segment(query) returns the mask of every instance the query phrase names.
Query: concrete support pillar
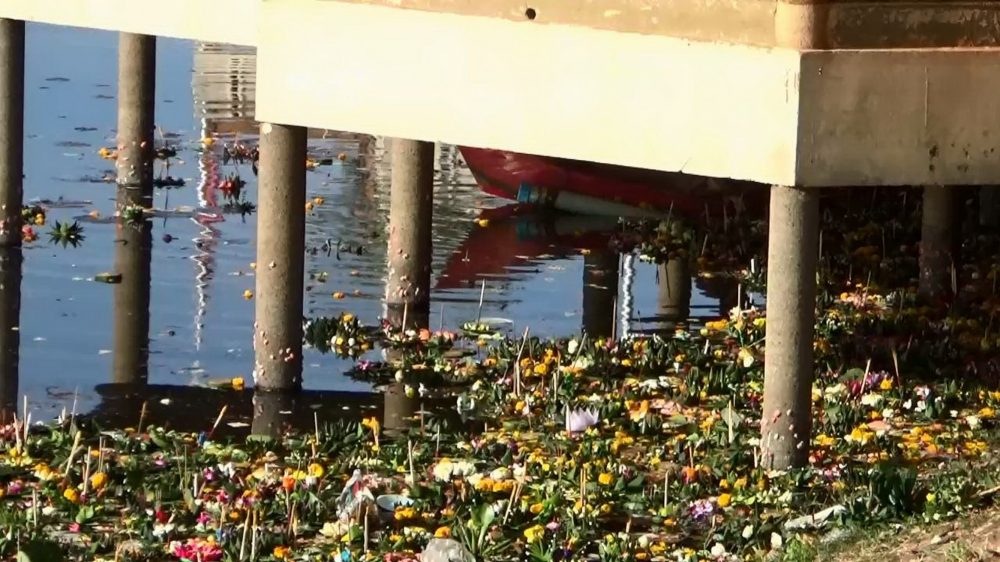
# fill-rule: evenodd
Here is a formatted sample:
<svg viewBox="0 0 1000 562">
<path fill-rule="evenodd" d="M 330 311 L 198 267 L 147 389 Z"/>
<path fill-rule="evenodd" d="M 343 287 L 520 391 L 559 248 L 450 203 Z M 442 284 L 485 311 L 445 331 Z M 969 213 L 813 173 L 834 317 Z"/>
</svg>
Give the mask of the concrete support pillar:
<svg viewBox="0 0 1000 562">
<path fill-rule="evenodd" d="M 813 348 L 818 250 L 819 197 L 817 191 L 775 185 L 771 190 L 767 272 L 767 322 L 765 346 L 765 378 L 763 403 L 761 457 L 765 467 L 778 469 L 804 465 L 808 459 L 811 425 L 811 388 L 813 377 Z"/>
<path fill-rule="evenodd" d="M 255 386 L 262 390 L 296 390 L 301 388 L 302 366 L 304 257 L 305 253 L 305 209 L 306 187 L 305 166 L 308 131 L 302 127 L 261 123 L 257 226 L 256 315 L 254 329 L 255 363 Z"/>
<path fill-rule="evenodd" d="M 117 229 L 114 272 L 122 276 L 120 282 L 114 286 L 113 309 L 113 352 L 112 383 L 141 385 L 147 383 L 148 375 L 151 282 L 152 224 L 149 220 L 138 224 L 126 224 L 119 220 Z"/>
<path fill-rule="evenodd" d="M 401 383 L 394 383 L 387 386 L 384 392 L 383 413 L 382 426 L 388 434 L 399 434 L 413 427 L 413 418 L 417 411 L 418 403 L 418 398 L 408 398 L 405 393 L 405 385 Z"/>
<path fill-rule="evenodd" d="M 405 307 L 408 327 L 426 327 L 429 318 L 432 247 L 432 235 L 434 152 L 434 143 L 402 139 L 392 139 L 391 154 L 391 189 L 388 246 L 388 272 L 386 292 L 387 320 L 395 325 L 400 325 Z"/>
<path fill-rule="evenodd" d="M 277 392 L 255 391 L 253 397 L 253 415 L 251 425 L 251 434 L 278 438 L 289 424 L 291 416 L 281 412 L 292 412 L 295 407 L 295 396 L 287 392 Z"/>
<path fill-rule="evenodd" d="M 949 188 L 938 186 L 926 186 L 923 191 L 922 222 L 919 263 L 919 294 L 927 299 L 941 296 L 951 291 L 951 269 L 953 262 L 952 250 L 954 242 L 955 215 L 954 196 Z"/>
<path fill-rule="evenodd" d="M 23 256 L 20 248 L 2 248 L 0 252 L 0 422 L 9 423 L 13 421 L 13 414 L 17 411 L 19 376 L 20 310 L 22 267 Z"/>
<path fill-rule="evenodd" d="M 996 228 L 1000 227 L 1000 186 L 984 186 L 979 189 L 979 224 L 984 227 L 991 228 Z"/>
<path fill-rule="evenodd" d="M 121 33 L 119 39 L 117 157 L 118 208 L 128 205 L 140 205 L 151 208 L 153 192 L 154 129 L 156 56 L 156 40 L 154 36 L 126 33 Z"/>
<path fill-rule="evenodd" d="M 592 338 L 611 336 L 616 319 L 615 311 L 619 286 L 619 270 L 620 258 L 619 254 L 607 249 L 595 250 L 584 256 L 583 284 L 582 323 L 583 331 Z"/>
<path fill-rule="evenodd" d="M 672 327 L 676 323 L 685 321 L 690 315 L 690 308 L 692 292 L 692 279 L 688 259 L 678 257 L 658 265 L 658 277 L 659 281 L 657 297 L 659 310 L 658 314 L 666 323 L 666 327 Z"/>
<path fill-rule="evenodd" d="M 0 18 L 0 246 L 19 246 L 21 242 L 21 217 L 23 170 L 23 145 L 25 26 L 23 21 Z"/>
</svg>

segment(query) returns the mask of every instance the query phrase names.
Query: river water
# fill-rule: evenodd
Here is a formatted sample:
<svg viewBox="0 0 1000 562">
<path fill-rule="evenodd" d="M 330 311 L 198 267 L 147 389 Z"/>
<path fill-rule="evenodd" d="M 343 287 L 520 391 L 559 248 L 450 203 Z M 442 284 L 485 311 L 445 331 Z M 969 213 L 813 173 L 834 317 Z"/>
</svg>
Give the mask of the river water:
<svg viewBox="0 0 1000 562">
<path fill-rule="evenodd" d="M 113 423 L 139 419 L 142 402 L 149 402 L 149 417 L 161 422 L 180 417 L 213 418 L 221 403 L 248 412 L 248 393 L 207 393 L 199 388 L 212 380 L 243 376 L 251 383 L 253 303 L 243 295 L 254 287 L 255 217 L 220 213 L 218 180 L 234 172 L 247 181 L 248 200 L 256 200 L 256 183 L 249 166 L 222 162 L 222 144 L 238 138 L 254 143 L 254 57 L 253 50 L 164 39 L 158 41 L 156 116 L 158 140 L 179 147 L 179 156 L 157 174 L 184 179 L 184 187 L 156 190 L 155 207 L 162 211 L 148 231 L 122 232 L 111 219 L 114 203 L 113 163 L 97 156 L 99 148 L 115 146 L 117 34 L 30 24 L 27 41 L 25 200 L 50 200 L 48 222 L 81 220 L 86 239 L 78 249 L 48 243 L 46 227 L 39 227 L 39 240 L 25 247 L 21 293 L 18 397 L 26 396 L 35 420 L 49 417 L 77 402 L 78 412 L 99 411 Z M 663 286 L 656 266 L 624 259 L 619 290 L 602 282 L 619 263 L 619 256 L 597 249 L 584 256 L 567 235 L 591 230 L 594 222 L 579 217 L 479 219 L 482 212 L 511 204 L 482 193 L 454 146 L 438 146 L 435 181 L 432 326 L 454 327 L 479 315 L 512 320 L 511 331 L 555 336 L 578 333 L 584 325 L 616 322 L 616 331 L 666 329 Z M 376 324 L 382 311 L 389 168 L 385 139 L 313 130 L 310 151 L 347 158 L 308 172 L 308 195 L 324 199 L 307 216 L 307 317 L 352 311 L 366 324 Z M 377 408 L 377 397 L 368 386 L 341 375 L 351 362 L 307 350 L 304 378 L 307 401 L 340 408 L 363 403 Z M 694 317 L 717 317 L 720 305 L 694 285 L 690 311 Z M 103 271 L 123 274 L 119 285 L 92 281 Z M 8 354 L 5 372 L 9 384 L 16 358 Z M 203 150 L 202 137 L 218 137 L 211 149 Z M 478 304 L 485 279 L 482 312 Z M 323 249 L 340 244 L 341 252 Z"/>
</svg>

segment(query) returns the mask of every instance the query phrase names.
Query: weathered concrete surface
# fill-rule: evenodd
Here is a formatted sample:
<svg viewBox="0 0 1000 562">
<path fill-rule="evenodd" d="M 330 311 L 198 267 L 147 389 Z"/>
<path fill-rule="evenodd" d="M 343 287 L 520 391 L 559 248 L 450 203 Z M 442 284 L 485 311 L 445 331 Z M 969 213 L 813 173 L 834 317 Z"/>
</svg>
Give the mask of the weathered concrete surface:
<svg viewBox="0 0 1000 562">
<path fill-rule="evenodd" d="M 0 246 L 21 246 L 21 211 L 23 195 L 24 92 L 25 26 L 23 22 L 0 18 Z"/>
<path fill-rule="evenodd" d="M 395 138 L 391 142 L 391 177 L 388 243 L 388 269 L 386 287 L 387 320 L 398 326 L 406 315 L 406 327 L 426 328 L 429 318 L 432 236 L 434 143 Z"/>
<path fill-rule="evenodd" d="M 1000 184 L 1000 158 L 996 157 L 1000 119 L 1000 49 L 799 51 L 832 43 L 823 34 L 833 16 L 830 10 L 848 8 L 843 2 L 830 5 L 827 12 L 814 12 L 812 6 L 780 5 L 784 49 L 695 42 L 662 36 L 617 33 L 598 29 L 392 8 L 368 3 L 294 0 L 264 4 L 262 15 L 270 23 L 260 31 L 258 113 L 263 119 L 382 135 L 430 140 L 702 175 L 798 186 Z M 353 53 L 339 60 L 337 73 L 317 73 L 311 60 L 296 54 L 312 49 Z M 301 33 L 289 34 L 281 30 L 297 26 Z M 330 103 L 330 91 L 338 92 L 336 103 Z"/>
<path fill-rule="evenodd" d="M 804 23 L 815 30 L 813 35 L 829 48 L 869 48 L 967 46 L 991 46 L 1000 44 L 1000 4 L 986 0 L 785 0 L 586 0 L 570 2 L 563 0 L 494 0 L 490 1 L 422 0 L 339 0 L 360 4 L 504 19 L 529 25 L 561 25 L 630 33 L 673 36 L 687 39 L 768 46 L 788 45 L 789 32 Z"/>
<path fill-rule="evenodd" d="M 799 97 L 801 101 L 796 178 L 799 185 L 987 185 L 1000 183 L 1000 97 L 992 93 L 1000 90 L 1000 49 L 960 49 L 941 51 L 918 50 L 809 52 L 803 54 Z"/>
<path fill-rule="evenodd" d="M 121 32 L 119 42 L 118 83 L 117 168 L 118 205 L 140 205 L 151 208 L 153 193 L 153 162 L 155 158 L 154 136 L 155 120 L 156 37 Z"/>
<path fill-rule="evenodd" d="M 3 0 L 0 4 L 0 16 L 34 22 L 128 32 L 142 34 L 254 46 L 257 34 L 257 15 L 261 0 L 171 0 L 165 1 L 143 0 Z"/>
<path fill-rule="evenodd" d="M 301 387 L 302 372 L 303 304 L 306 182 L 305 169 L 307 141 L 306 128 L 268 123 L 262 123 L 260 129 L 260 148 L 257 231 L 256 301 L 254 331 L 255 364 L 254 377 L 256 387 L 262 390 L 295 390 Z"/>
<path fill-rule="evenodd" d="M 741 178 L 781 184 L 793 183 L 797 126 L 799 53 L 793 51 L 693 42 L 669 37 L 618 33 L 571 26 L 534 26 L 511 21 L 345 3 L 298 1 L 264 3 L 258 61 L 258 119 L 391 136 L 496 148 L 712 176 Z M 337 59 L 337 72 L 316 72 L 315 62 L 301 52 L 350 53 Z"/>
<path fill-rule="evenodd" d="M 768 46 L 783 45 L 789 9 L 798 12 L 801 7 L 821 14 L 816 32 L 830 48 L 884 48 L 897 47 L 994 46 L 1000 44 L 1000 5 L 988 0 L 786 0 L 588 0 L 569 2 L 562 0 L 336 0 L 345 3 L 431 13 L 450 13 L 468 17 L 489 18 L 533 26 L 568 26 L 625 33 L 668 36 L 692 40 Z M 256 46 L 258 25 L 272 25 L 267 18 L 257 19 L 263 4 L 298 5 L 304 11 L 327 4 L 331 0 L 211 0 L 173 0 L 166 2 L 131 0 L 5 0 L 0 6 L 0 16 L 23 20 Z"/>
<path fill-rule="evenodd" d="M 778 469 L 804 465 L 808 458 L 811 427 L 811 392 L 813 376 L 813 337 L 815 316 L 816 276 L 818 253 L 819 196 L 817 191 L 791 187 L 777 186 L 772 188 L 769 219 L 765 356 L 765 376 L 761 431 L 761 460 L 765 467 Z"/>
</svg>

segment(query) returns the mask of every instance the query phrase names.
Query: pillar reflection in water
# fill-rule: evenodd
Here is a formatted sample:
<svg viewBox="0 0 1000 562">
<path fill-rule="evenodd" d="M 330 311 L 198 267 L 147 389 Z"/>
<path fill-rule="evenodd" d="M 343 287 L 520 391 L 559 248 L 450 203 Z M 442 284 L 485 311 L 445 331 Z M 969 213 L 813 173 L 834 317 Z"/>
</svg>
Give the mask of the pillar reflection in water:
<svg viewBox="0 0 1000 562">
<path fill-rule="evenodd" d="M 114 383 L 145 384 L 148 378 L 152 228 L 151 222 L 145 220 L 140 223 L 127 223 L 121 220 L 117 225 L 114 272 L 121 275 L 120 282 L 114 286 L 113 369 L 112 377 Z"/>
<path fill-rule="evenodd" d="M 16 411 L 18 397 L 20 326 L 19 322 L 22 269 L 22 253 L 20 248 L 0 248 L 0 421 L 6 423 L 11 422 Z"/>
<path fill-rule="evenodd" d="M 596 249 L 584 256 L 583 285 L 583 331 L 590 337 L 611 337 L 616 319 L 615 312 L 619 283 L 619 267 L 620 257 L 618 253 L 607 249 Z"/>
<path fill-rule="evenodd" d="M 657 266 L 658 287 L 657 292 L 658 314 L 662 321 L 661 325 L 662 329 L 674 329 L 678 323 L 686 321 L 690 315 L 692 288 L 691 268 L 686 258 L 674 258 Z"/>
</svg>

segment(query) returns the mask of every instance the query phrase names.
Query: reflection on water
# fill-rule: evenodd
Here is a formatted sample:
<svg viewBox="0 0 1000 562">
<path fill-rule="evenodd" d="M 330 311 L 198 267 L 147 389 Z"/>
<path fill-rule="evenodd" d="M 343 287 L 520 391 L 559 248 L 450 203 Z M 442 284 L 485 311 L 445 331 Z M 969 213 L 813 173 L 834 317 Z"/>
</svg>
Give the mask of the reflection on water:
<svg viewBox="0 0 1000 562">
<path fill-rule="evenodd" d="M 113 322 L 113 357 L 112 382 L 125 384 L 145 384 L 148 379 L 152 244 L 152 223 L 147 220 L 134 224 L 128 224 L 119 219 L 116 225 L 114 272 L 121 279 L 114 285 Z"/>
<path fill-rule="evenodd" d="M 26 248 L 25 306 L 32 311 L 18 331 L 16 292 L 20 260 L 0 259 L 4 317 L 0 317 L 0 352 L 4 357 L 3 404 L 13 404 L 17 393 L 17 351 L 20 342 L 22 377 L 19 391 L 28 394 L 37 419 L 57 414 L 79 390 L 80 408 L 116 425 L 135 425 L 145 401 L 149 423 L 164 423 L 183 429 L 206 429 L 225 404 L 227 420 L 271 431 L 288 423 L 311 426 L 317 405 L 321 421 L 372 414 L 371 407 L 384 411 L 386 428 L 411 425 L 415 405 L 406 403 L 401 388 L 377 389 L 340 375 L 352 362 L 309 350 L 304 354 L 304 392 L 296 397 L 262 397 L 253 405 L 253 392 L 210 389 L 210 381 L 249 376 L 253 361 L 252 339 L 253 303 L 242 295 L 252 287 L 256 218 L 229 212 L 221 186 L 234 173 L 246 182 L 246 199 L 256 201 L 256 178 L 249 164 L 222 161 L 224 143 L 256 143 L 254 50 L 164 39 L 158 42 L 157 143 L 168 142 L 179 150 L 168 174 L 185 180 L 186 187 L 154 192 L 158 217 L 139 226 L 121 225 L 105 218 L 86 221 L 86 241 L 81 248 L 54 251 L 42 242 Z M 483 192 L 456 147 L 442 145 L 435 155 L 431 325 L 453 327 L 478 316 L 507 318 L 518 335 L 527 326 L 538 336 L 667 330 L 690 315 L 690 323 L 714 316 L 734 303 L 735 291 L 709 279 L 690 284 L 690 264 L 653 265 L 624 259 L 607 247 L 617 222 L 586 217 L 537 215 Z M 114 165 L 96 156 L 97 148 L 115 143 L 115 33 L 29 25 L 28 88 L 47 87 L 27 100 L 26 197 L 83 201 L 76 209 L 50 208 L 51 220 L 71 220 L 93 213 L 110 218 L 114 212 L 113 185 L 87 179 L 106 177 Z M 310 130 L 310 155 L 332 161 L 307 173 L 307 194 L 322 201 L 307 213 L 306 316 L 334 316 L 347 310 L 371 326 L 383 313 L 390 160 L 387 139 Z M 104 270 L 122 274 L 121 283 L 112 286 L 88 280 Z M 481 312 L 478 306 L 484 279 L 486 288 Z M 68 81 L 45 82 L 55 74 Z"/>
<path fill-rule="evenodd" d="M 20 322 L 22 266 L 23 256 L 21 248 L 1 248 L 0 253 L 0 422 L 7 423 L 12 420 L 13 414 L 17 411 L 19 374 Z"/>
</svg>

